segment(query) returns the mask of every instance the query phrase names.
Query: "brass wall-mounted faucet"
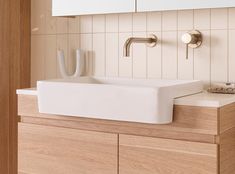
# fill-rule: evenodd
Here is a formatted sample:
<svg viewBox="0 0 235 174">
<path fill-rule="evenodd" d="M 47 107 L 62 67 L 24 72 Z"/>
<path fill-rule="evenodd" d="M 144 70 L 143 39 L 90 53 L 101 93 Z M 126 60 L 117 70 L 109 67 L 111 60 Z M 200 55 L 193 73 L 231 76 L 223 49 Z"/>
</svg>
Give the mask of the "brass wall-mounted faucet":
<svg viewBox="0 0 235 174">
<path fill-rule="evenodd" d="M 181 37 L 182 42 L 186 44 L 186 59 L 188 59 L 188 49 L 191 48 L 195 49 L 196 48 L 200 47 L 202 43 L 202 35 L 200 31 L 196 30 L 191 30 L 193 31 L 190 31 L 182 35 L 182 39 Z"/>
<path fill-rule="evenodd" d="M 130 57 L 130 48 L 133 42 L 134 43 L 146 43 L 149 47 L 153 47 L 157 45 L 158 38 L 156 37 L 158 36 L 153 35 L 149 35 L 151 36 L 147 38 L 133 37 L 128 38 L 125 43 L 124 46 L 123 56 L 126 57 Z"/>
</svg>

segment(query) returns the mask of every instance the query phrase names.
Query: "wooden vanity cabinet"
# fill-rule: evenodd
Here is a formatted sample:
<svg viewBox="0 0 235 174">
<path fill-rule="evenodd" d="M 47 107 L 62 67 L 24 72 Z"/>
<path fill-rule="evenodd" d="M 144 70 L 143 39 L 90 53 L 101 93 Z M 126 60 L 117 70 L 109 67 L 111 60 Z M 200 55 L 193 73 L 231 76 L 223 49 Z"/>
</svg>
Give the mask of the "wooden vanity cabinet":
<svg viewBox="0 0 235 174">
<path fill-rule="evenodd" d="M 121 122 L 65 116 L 43 114 L 39 113 L 37 105 L 37 96 L 18 95 L 19 131 L 19 174 L 235 174 L 235 103 L 219 108 L 215 108 L 184 106 L 174 106 L 174 122 L 167 125 L 156 125 L 135 123 Z"/>
<path fill-rule="evenodd" d="M 85 131 L 80 130 L 56 127 L 48 126 L 19 123 L 19 168 L 19 174 L 117 174 L 118 139 L 116 134 L 110 134 L 97 132 Z"/>
</svg>

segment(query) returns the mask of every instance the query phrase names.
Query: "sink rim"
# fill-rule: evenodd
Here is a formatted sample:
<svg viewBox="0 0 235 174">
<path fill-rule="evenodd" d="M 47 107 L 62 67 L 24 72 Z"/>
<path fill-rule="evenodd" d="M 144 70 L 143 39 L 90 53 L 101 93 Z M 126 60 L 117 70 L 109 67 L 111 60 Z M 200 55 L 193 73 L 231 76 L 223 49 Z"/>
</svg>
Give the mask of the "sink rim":
<svg viewBox="0 0 235 174">
<path fill-rule="evenodd" d="M 133 87 L 152 88 L 159 88 L 157 89 L 171 87 L 181 85 L 186 85 L 192 83 L 199 83 L 203 84 L 204 83 L 200 80 L 181 80 L 161 79 L 155 79 L 133 78 L 113 77 L 107 77 L 87 76 L 83 76 L 85 77 L 75 78 L 71 78 L 65 79 L 61 78 L 57 79 L 43 80 L 37 81 L 37 84 L 46 82 L 47 83 L 52 83 L 71 84 L 81 85 L 88 86 L 118 86 Z M 93 80 L 93 82 L 85 82 L 82 80 Z M 152 84 L 152 83 L 156 83 L 157 84 Z M 150 84 L 145 84 L 148 83 Z"/>
</svg>

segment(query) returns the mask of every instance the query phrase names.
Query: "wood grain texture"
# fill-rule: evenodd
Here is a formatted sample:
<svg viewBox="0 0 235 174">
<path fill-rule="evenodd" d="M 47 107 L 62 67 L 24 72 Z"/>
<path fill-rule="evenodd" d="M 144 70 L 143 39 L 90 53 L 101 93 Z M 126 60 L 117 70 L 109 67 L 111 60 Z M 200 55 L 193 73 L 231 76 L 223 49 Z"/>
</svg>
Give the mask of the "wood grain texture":
<svg viewBox="0 0 235 174">
<path fill-rule="evenodd" d="M 111 134 L 94 132 L 60 128 L 27 124 L 19 123 L 19 170 L 21 173 L 38 174 L 66 174 L 64 173 L 73 174 L 117 174 L 118 136 L 115 134 Z"/>
<path fill-rule="evenodd" d="M 227 131 L 222 134 L 221 134 L 219 142 L 220 144 L 220 174 L 235 174 L 235 128 L 233 128 Z"/>
<path fill-rule="evenodd" d="M 30 123 L 34 124 L 61 127 L 77 129 L 95 131 L 111 133 L 137 135 L 145 136 L 150 137 L 156 137 L 173 139 L 180 140 L 184 140 L 197 142 L 214 143 L 215 143 L 216 137 L 213 135 L 201 134 L 186 132 L 173 131 L 169 130 L 154 129 L 150 127 L 142 127 L 135 124 L 133 125 L 126 125 L 121 122 L 115 122 L 109 121 L 111 122 L 100 120 L 95 120 L 79 118 L 76 118 L 76 120 L 72 117 L 64 117 L 51 115 L 47 115 L 46 118 L 41 118 L 25 116 L 21 116 L 21 122 L 26 123 Z"/>
<path fill-rule="evenodd" d="M 30 0 L 10 0 L 10 16 L 9 14 L 10 26 L 9 30 L 10 34 L 8 36 L 10 40 L 10 44 L 8 45 L 9 49 L 9 55 L 10 55 L 9 59 L 10 63 L 8 68 L 9 68 L 9 111 L 9 160 L 9 174 L 17 174 L 17 135 L 18 126 L 17 111 L 17 100 L 16 89 L 29 87 L 30 85 L 30 25 Z"/>
<path fill-rule="evenodd" d="M 9 168 L 10 166 L 9 171 L 10 174 L 17 173 L 17 130 L 18 132 L 17 123 L 17 102 L 16 89 L 20 87 L 21 80 L 20 75 L 21 71 L 20 62 L 20 52 L 21 54 L 20 45 L 20 30 L 21 24 L 20 19 L 21 21 L 20 12 L 20 3 L 22 3 L 18 0 L 10 0 L 10 23 L 12 27 L 10 27 L 10 33 L 15 33 L 9 35 L 10 39 L 11 46 L 10 47 L 10 56 L 9 77 L 9 91 L 10 89 L 9 98 Z M 12 26 L 15 25 L 15 27 Z"/>
<path fill-rule="evenodd" d="M 20 3 L 20 23 L 20 51 L 20 71 L 21 69 L 20 77 L 21 81 L 20 82 L 20 87 L 22 88 L 26 88 L 30 87 L 31 67 L 31 23 L 31 0 L 21 0 Z"/>
<path fill-rule="evenodd" d="M 120 134 L 119 139 L 120 146 L 119 149 L 120 158 L 119 167 L 119 174 L 151 174 L 155 173 L 160 174 L 177 174 L 175 173 L 184 174 L 217 174 L 217 152 L 218 148 L 216 144 L 210 144 L 190 142 L 174 140 L 155 138 L 151 138 L 135 136 L 121 135 Z"/>
<path fill-rule="evenodd" d="M 29 174 L 31 173 L 27 173 L 20 171 L 18 171 L 18 174 Z"/>
<path fill-rule="evenodd" d="M 222 133 L 230 129 L 235 127 L 235 103 L 233 103 L 228 105 L 227 105 L 221 108 L 220 109 L 219 113 L 220 117 L 219 128 L 220 126 L 220 133 Z"/>
<path fill-rule="evenodd" d="M 9 152 L 8 154 L 9 148 L 9 119 L 10 115 L 9 110 L 9 98 L 10 90 L 9 77 L 10 57 L 9 50 L 10 42 L 9 38 L 10 20 L 9 16 L 10 14 L 10 1 L 2 0 L 0 0 L 0 85 L 1 83 L 0 92 L 0 155 L 0 169 L 1 173 L 6 174 L 10 173 L 9 172 L 9 162 L 8 164 L 9 156 Z"/>
<path fill-rule="evenodd" d="M 173 126 L 178 128 L 187 129 L 197 133 L 209 134 L 218 135 L 218 109 L 216 108 L 205 107 L 187 106 L 178 105 L 174 106 L 174 119 L 172 124 Z"/>
<path fill-rule="evenodd" d="M 124 122 L 101 120 L 75 117 L 41 114 L 39 113 L 38 108 L 37 96 L 23 95 L 18 95 L 18 102 L 19 100 L 18 109 L 18 114 L 22 116 L 27 116 L 37 118 L 41 118 L 54 119 L 58 120 L 57 124 L 62 124 L 61 120 L 69 122 L 71 126 L 75 128 L 79 128 L 83 129 L 83 127 L 87 128 L 89 124 L 89 129 L 97 129 L 103 131 L 119 131 L 117 132 L 132 134 L 137 132 L 143 135 L 150 136 L 162 136 L 162 131 L 168 132 L 174 134 L 175 137 L 182 138 L 191 137 L 193 141 L 193 139 L 197 139 L 198 137 L 193 135 L 201 134 L 202 135 L 210 136 L 214 139 L 213 135 L 217 135 L 217 129 L 218 119 L 217 108 L 204 108 L 200 107 L 180 106 L 175 106 L 174 111 L 174 123 L 165 125 L 148 124 L 136 123 Z M 77 124 L 82 122 L 84 124 Z"/>
<path fill-rule="evenodd" d="M 10 165 L 9 172 L 10 174 L 17 173 L 17 121 L 18 123 L 17 114 L 17 102 L 16 89 L 21 88 L 29 87 L 30 83 L 30 54 L 29 56 L 30 48 L 30 16 L 30 0 L 10 0 L 10 42 L 10 60 L 9 75 L 10 91 L 9 98 L 10 96 L 9 107 L 10 105 L 9 111 L 10 115 L 9 120 L 10 125 L 9 126 L 9 149 L 10 147 L 9 154 L 9 161 Z"/>
<path fill-rule="evenodd" d="M 29 24 L 30 18 L 30 14 L 22 15 L 25 11 L 30 12 L 30 5 L 29 0 L 6 0 L 0 0 L 0 58 L 0 85 L 1 83 L 0 92 L 0 155 L 0 172 L 4 174 L 17 174 L 17 116 L 17 107 L 16 88 L 29 87 L 29 79 L 30 75 L 29 71 L 28 71 L 22 75 L 22 72 L 28 70 L 30 66 L 25 66 L 26 62 L 29 62 L 30 58 L 27 54 L 31 48 L 29 46 L 21 47 L 22 43 L 26 44 L 31 42 L 29 37 L 20 37 L 24 33 L 28 33 L 28 31 L 22 30 L 20 29 L 29 27 L 29 25 L 26 25 L 26 20 Z"/>
</svg>

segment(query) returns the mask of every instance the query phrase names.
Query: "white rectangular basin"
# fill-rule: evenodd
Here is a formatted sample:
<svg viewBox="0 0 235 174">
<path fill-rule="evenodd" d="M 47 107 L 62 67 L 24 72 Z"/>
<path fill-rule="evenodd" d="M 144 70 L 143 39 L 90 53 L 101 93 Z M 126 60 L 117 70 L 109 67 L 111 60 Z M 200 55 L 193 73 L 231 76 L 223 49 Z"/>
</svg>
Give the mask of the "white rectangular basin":
<svg viewBox="0 0 235 174">
<path fill-rule="evenodd" d="M 37 85 L 38 93 L 39 112 L 41 113 L 72 116 L 91 118 L 135 122 L 157 124 L 166 124 L 172 122 L 173 114 L 173 99 L 175 98 L 184 96 L 201 92 L 203 88 L 202 81 L 196 81 L 168 80 L 134 79 L 108 78 L 84 77 L 77 79 L 58 79 L 54 80 L 38 81 Z"/>
</svg>

